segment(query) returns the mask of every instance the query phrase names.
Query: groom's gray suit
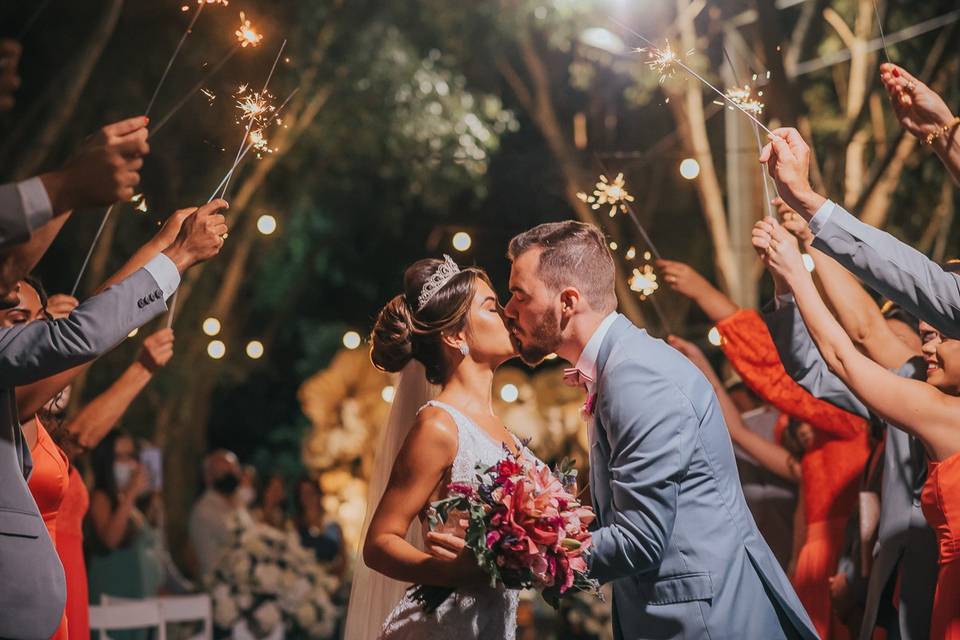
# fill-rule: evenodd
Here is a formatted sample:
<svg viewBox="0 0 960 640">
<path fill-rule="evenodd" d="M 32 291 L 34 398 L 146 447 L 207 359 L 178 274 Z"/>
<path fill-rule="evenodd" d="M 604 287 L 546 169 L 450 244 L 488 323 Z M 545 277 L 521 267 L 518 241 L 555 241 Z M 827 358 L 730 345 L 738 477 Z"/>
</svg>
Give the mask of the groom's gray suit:
<svg viewBox="0 0 960 640">
<path fill-rule="evenodd" d="M 680 353 L 618 315 L 602 341 L 596 363 L 596 398 L 591 445 L 591 492 L 600 528 L 595 531 L 589 561 L 591 575 L 604 583 L 614 581 L 614 636 L 624 640 L 674 638 L 744 639 L 817 638 L 816 631 L 789 582 L 752 520 L 740 487 L 732 444 L 715 393 L 706 378 Z"/>
<path fill-rule="evenodd" d="M 131 332 L 166 310 L 165 300 L 178 286 L 180 279 L 175 265 L 163 255 L 123 281 L 81 304 L 68 318 L 49 322 L 39 321 L 0 330 L 0 639 L 46 640 L 55 632 L 62 616 L 66 595 L 63 569 L 26 481 L 32 469 L 30 453 L 21 433 L 14 387 L 30 383 L 92 360 L 113 348 Z"/>
</svg>

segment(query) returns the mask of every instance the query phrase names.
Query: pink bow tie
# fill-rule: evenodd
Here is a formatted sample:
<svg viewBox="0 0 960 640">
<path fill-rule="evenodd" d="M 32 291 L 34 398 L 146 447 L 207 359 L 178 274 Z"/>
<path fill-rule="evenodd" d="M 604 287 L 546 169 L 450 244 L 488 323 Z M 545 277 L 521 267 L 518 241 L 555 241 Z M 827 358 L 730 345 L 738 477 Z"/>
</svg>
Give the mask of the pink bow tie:
<svg viewBox="0 0 960 640">
<path fill-rule="evenodd" d="M 586 387 L 588 384 L 593 382 L 593 378 L 579 369 L 577 368 L 566 368 L 563 373 L 563 383 L 572 387 Z"/>
</svg>

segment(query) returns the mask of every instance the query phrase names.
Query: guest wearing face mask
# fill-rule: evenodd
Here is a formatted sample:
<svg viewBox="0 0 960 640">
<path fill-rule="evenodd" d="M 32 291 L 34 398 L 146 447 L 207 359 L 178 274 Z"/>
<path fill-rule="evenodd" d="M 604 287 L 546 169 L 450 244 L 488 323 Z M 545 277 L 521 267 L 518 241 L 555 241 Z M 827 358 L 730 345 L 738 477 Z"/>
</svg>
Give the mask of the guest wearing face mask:
<svg viewBox="0 0 960 640">
<path fill-rule="evenodd" d="M 204 478 L 206 489 L 204 493 L 197 501 L 192 509 L 189 521 L 189 537 L 197 563 L 198 578 L 208 575 L 214 568 L 224 548 L 230 540 L 231 530 L 235 523 L 243 527 L 252 525 L 253 521 L 245 506 L 241 502 L 238 490 L 241 483 L 241 469 L 236 454 L 227 450 L 215 450 L 204 459 Z"/>
<path fill-rule="evenodd" d="M 93 534 L 87 538 L 89 554 L 88 570 L 90 603 L 99 603 L 102 595 L 130 598 L 146 598 L 156 596 L 165 577 L 162 540 L 160 533 L 151 523 L 145 513 L 151 501 L 148 472 L 139 461 L 139 447 L 133 437 L 122 429 L 109 432 L 92 452 L 91 461 L 94 482 L 90 500 L 89 517 Z"/>
</svg>

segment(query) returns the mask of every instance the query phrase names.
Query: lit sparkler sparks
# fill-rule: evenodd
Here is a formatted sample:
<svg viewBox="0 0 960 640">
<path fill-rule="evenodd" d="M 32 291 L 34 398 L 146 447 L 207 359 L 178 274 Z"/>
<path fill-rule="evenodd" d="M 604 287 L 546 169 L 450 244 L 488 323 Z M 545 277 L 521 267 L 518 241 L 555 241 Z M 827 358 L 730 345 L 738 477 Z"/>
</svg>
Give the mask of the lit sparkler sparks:
<svg viewBox="0 0 960 640">
<path fill-rule="evenodd" d="M 624 177 L 621 171 L 611 183 L 605 175 L 601 175 L 591 196 L 581 192 L 577 194 L 578 198 L 590 205 L 593 210 L 597 210 L 604 206 L 610 205 L 609 216 L 614 218 L 618 211 L 626 213 L 628 209 L 628 203 L 634 201 L 634 197 L 626 190 Z"/>
<path fill-rule="evenodd" d="M 208 89 L 202 89 L 201 92 L 207 99 L 210 104 L 212 105 L 216 98 L 216 96 L 213 92 Z"/>
<path fill-rule="evenodd" d="M 240 118 L 238 124 L 245 122 L 249 123 L 251 127 L 260 128 L 273 119 L 273 115 L 276 110 L 275 106 L 272 104 L 273 96 L 266 91 L 249 93 L 241 98 L 239 97 L 246 93 L 246 85 L 241 86 L 236 95 L 239 99 L 237 101 L 237 107 L 240 112 Z"/>
<path fill-rule="evenodd" d="M 750 86 L 745 85 L 742 87 L 736 87 L 726 91 L 726 101 L 738 106 L 746 113 L 758 116 L 762 114 L 766 105 L 758 99 L 764 94 L 760 90 L 754 99 Z M 727 104 L 723 101 L 714 101 L 714 103 L 723 106 Z M 732 111 L 735 106 L 729 106 Z"/>
<path fill-rule="evenodd" d="M 234 32 L 241 47 L 245 47 L 249 46 L 254 47 L 258 46 L 263 38 L 263 35 L 256 32 L 249 19 L 246 18 L 245 13 L 240 11 L 240 19 L 241 23 L 239 28 Z"/>
<path fill-rule="evenodd" d="M 134 206 L 134 209 L 143 213 L 148 213 L 148 206 L 147 201 L 144 194 L 140 193 L 135 195 L 131 198 L 131 202 Z"/>
<path fill-rule="evenodd" d="M 268 142 L 261 129 L 255 129 L 250 132 L 249 137 L 249 142 L 253 149 L 257 152 L 258 158 L 261 157 L 263 153 L 270 154 L 274 153 L 276 149 L 270 147 Z"/>
<path fill-rule="evenodd" d="M 664 48 L 652 47 L 638 48 L 634 50 L 639 53 L 647 53 L 648 57 L 647 65 L 658 74 L 661 86 L 668 79 L 673 76 L 680 61 L 680 57 L 678 53 L 673 50 L 668 40 Z M 692 54 L 693 49 L 686 54 L 688 56 Z"/>
<path fill-rule="evenodd" d="M 630 289 L 641 294 L 641 299 L 645 299 L 653 294 L 658 290 L 660 285 L 657 280 L 657 276 L 651 264 L 647 263 L 640 268 L 634 268 L 629 283 Z"/>
</svg>

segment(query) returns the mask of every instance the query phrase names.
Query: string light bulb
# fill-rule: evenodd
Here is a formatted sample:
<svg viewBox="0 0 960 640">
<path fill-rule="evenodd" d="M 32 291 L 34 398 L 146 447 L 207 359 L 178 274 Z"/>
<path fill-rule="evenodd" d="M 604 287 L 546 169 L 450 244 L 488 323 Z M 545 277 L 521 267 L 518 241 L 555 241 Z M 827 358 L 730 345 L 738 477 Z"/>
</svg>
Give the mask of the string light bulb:
<svg viewBox="0 0 960 640">
<path fill-rule="evenodd" d="M 355 331 L 350 330 L 346 332 L 343 337 L 342 341 L 344 346 L 348 349 L 353 350 L 357 349 L 360 345 L 362 340 L 360 334 Z"/>
<path fill-rule="evenodd" d="M 203 320 L 202 329 L 205 334 L 212 337 L 218 335 L 221 330 L 221 322 L 217 318 L 209 317 Z"/>
<path fill-rule="evenodd" d="M 722 342 L 722 338 L 718 328 L 715 326 L 713 326 L 708 333 L 708 340 L 710 344 L 716 347 L 721 346 Z"/>
<path fill-rule="evenodd" d="M 259 217 L 257 221 L 257 228 L 260 233 L 264 235 L 270 235 L 276 231 L 277 227 L 277 221 L 275 217 L 269 214 L 264 214 Z"/>
<path fill-rule="evenodd" d="M 455 234 L 452 239 L 452 245 L 457 251 L 464 252 L 468 250 L 472 245 L 472 237 L 467 233 L 462 231 Z"/>
<path fill-rule="evenodd" d="M 381 397 L 384 402 L 388 403 L 392 403 L 395 397 L 395 387 L 391 385 L 387 385 L 382 389 L 381 393 Z"/>
<path fill-rule="evenodd" d="M 509 403 L 515 402 L 519 397 L 519 389 L 513 384 L 508 383 L 502 386 L 500 390 L 500 396 L 503 401 Z"/>
<path fill-rule="evenodd" d="M 224 342 L 220 340 L 213 340 L 208 345 L 207 352 L 210 358 L 217 360 L 222 359 L 226 353 L 226 346 Z"/>
<path fill-rule="evenodd" d="M 680 173 L 682 177 L 688 180 L 692 180 L 698 177 L 700 173 L 700 166 L 696 159 L 690 158 L 685 158 L 680 165 Z"/>
<path fill-rule="evenodd" d="M 264 353 L 264 347 L 263 343 L 257 340 L 251 340 L 246 346 L 246 353 L 249 358 L 256 360 L 262 357 Z"/>
</svg>

